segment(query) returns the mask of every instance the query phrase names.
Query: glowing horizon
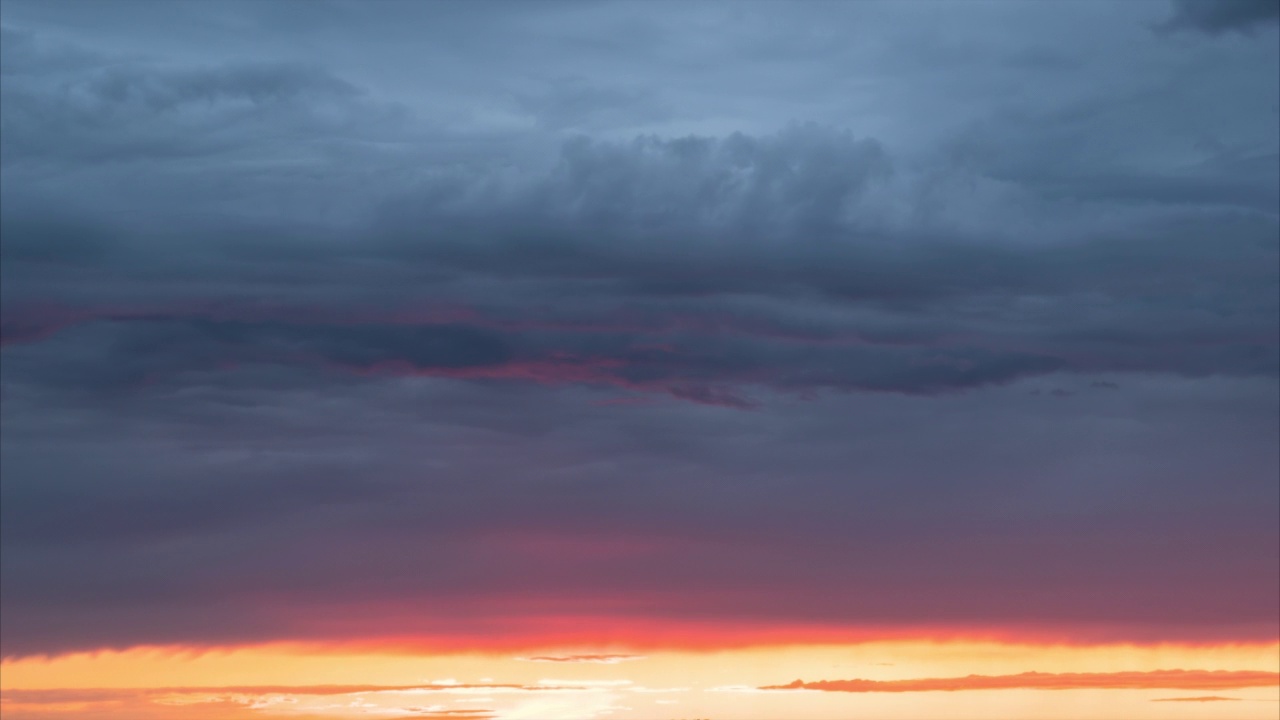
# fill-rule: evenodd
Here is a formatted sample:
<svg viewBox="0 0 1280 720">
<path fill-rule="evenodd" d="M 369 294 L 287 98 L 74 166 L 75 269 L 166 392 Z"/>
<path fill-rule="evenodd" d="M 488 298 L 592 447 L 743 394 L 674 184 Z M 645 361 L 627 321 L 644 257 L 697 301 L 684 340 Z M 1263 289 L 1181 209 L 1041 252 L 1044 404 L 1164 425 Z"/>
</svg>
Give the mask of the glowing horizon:
<svg viewBox="0 0 1280 720">
<path fill-rule="evenodd" d="M 186 653 L 151 649 L 9 661 L 0 666 L 0 697 L 12 717 L 57 717 L 69 708 L 104 718 L 145 717 L 183 707 L 194 717 L 325 717 L 337 719 L 366 717 L 371 707 L 389 715 L 504 718 L 537 717 L 613 717 L 622 718 L 685 717 L 760 718 L 789 709 L 816 718 L 840 718 L 856 711 L 869 718 L 913 718 L 945 708 L 954 692 L 984 696 L 983 717 L 1034 720 L 1064 717 L 1062 698 L 1074 698 L 1066 706 L 1122 708 L 1128 717 L 1169 718 L 1166 702 L 1189 707 L 1176 717 L 1198 718 L 1223 717 L 1221 707 L 1230 704 L 1232 718 L 1270 718 L 1280 702 L 1280 643 L 1237 646 L 1119 645 L 1083 647 L 901 641 L 850 645 L 768 646 L 716 652 L 669 650 L 640 655 L 609 648 L 607 652 L 560 651 L 540 658 L 486 653 L 418 655 L 409 653 L 339 653 L 315 647 L 273 646 Z M 837 676 L 862 679 L 855 693 L 769 689 L 787 674 L 799 674 L 817 682 Z M 559 708 L 554 715 L 528 714 L 549 707 Z M 1207 666 L 1201 670 L 1175 669 L 1197 664 Z"/>
</svg>

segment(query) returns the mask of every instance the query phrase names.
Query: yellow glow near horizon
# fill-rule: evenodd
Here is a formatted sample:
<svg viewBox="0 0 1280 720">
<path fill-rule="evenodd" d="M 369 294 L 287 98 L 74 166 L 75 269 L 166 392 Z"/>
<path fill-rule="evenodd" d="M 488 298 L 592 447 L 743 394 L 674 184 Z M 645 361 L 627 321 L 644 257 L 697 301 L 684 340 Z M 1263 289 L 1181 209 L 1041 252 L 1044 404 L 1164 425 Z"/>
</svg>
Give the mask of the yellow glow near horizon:
<svg viewBox="0 0 1280 720">
<path fill-rule="evenodd" d="M 1278 687 L 1259 687 L 1209 692 L 1156 689 L 1126 690 L 968 690 L 957 692 L 861 693 L 758 691 L 758 686 L 830 679 L 898 680 L 976 675 L 1010 675 L 1031 671 L 1050 673 L 1101 673 L 1179 669 L 1280 671 L 1280 644 L 1213 646 L 1156 645 L 1056 646 L 953 642 L 883 642 L 852 645 L 771 646 L 712 652 L 671 650 L 602 662 L 539 662 L 507 653 L 424 655 L 319 651 L 299 646 L 250 647 L 197 653 L 147 649 L 8 661 L 0 665 L 0 689 L 6 690 L 5 719 L 74 717 L 88 708 L 72 696 L 35 698 L 17 691 L 87 688 L 239 688 L 228 698 L 195 691 L 118 700 L 93 709 L 102 718 L 147 717 L 147 707 L 170 718 L 315 717 L 393 716 L 410 702 L 418 713 L 487 709 L 497 718 L 614 718 L 701 717 L 744 720 L 802 715 L 814 718 L 878 717 L 883 718 L 1114 718 L 1116 711 L 1133 718 L 1274 718 L 1280 703 Z M 412 686 L 433 684 L 433 689 L 308 695 L 305 686 L 334 685 Z M 626 654 L 625 649 L 549 650 L 545 655 Z M 1205 702 L 1152 702 L 1192 697 L 1229 697 L 1233 700 Z M 516 688 L 466 687 L 501 684 Z M 110 715 L 110 707 L 123 708 L 121 715 Z"/>
</svg>

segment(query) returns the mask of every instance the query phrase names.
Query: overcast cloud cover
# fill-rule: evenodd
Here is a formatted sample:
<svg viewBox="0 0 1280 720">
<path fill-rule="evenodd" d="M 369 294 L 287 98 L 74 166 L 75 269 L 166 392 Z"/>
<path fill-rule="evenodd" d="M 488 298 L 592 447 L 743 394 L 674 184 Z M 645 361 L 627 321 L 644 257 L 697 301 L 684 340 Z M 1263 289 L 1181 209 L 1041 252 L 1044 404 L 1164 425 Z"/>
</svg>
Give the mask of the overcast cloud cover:
<svg viewBox="0 0 1280 720">
<path fill-rule="evenodd" d="M 1280 371 L 1280 44 L 1275 0 L 1068 2 L 628 3 L 542 2 L 3 2 L 0 61 L 0 295 L 4 655 L 148 644 L 450 635 L 456 642 L 540 632 L 564 616 L 872 628 L 1029 628 L 1071 639 L 1274 639 L 1280 598 Z"/>
</svg>

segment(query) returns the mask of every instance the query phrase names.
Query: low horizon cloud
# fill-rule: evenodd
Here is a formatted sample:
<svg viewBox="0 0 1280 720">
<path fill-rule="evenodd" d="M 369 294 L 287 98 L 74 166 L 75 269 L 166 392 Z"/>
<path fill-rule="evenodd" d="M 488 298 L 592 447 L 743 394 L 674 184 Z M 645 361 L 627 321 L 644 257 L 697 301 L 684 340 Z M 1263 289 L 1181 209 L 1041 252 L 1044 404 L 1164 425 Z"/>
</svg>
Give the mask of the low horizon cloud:
<svg viewBox="0 0 1280 720">
<path fill-rule="evenodd" d="M 1010 675 L 970 675 L 962 677 L 891 680 L 826 680 L 811 682 L 796 680 L 785 685 L 763 686 L 761 690 L 812 690 L 856 693 L 887 692 L 891 693 L 910 692 L 1013 689 L 1069 690 L 1084 689 L 1231 689 L 1280 686 L 1280 673 L 1263 671 L 1191 670 L 1173 670 L 1061 673 L 1028 672 Z M 1197 701 L 1205 698 L 1190 698 Z"/>
</svg>

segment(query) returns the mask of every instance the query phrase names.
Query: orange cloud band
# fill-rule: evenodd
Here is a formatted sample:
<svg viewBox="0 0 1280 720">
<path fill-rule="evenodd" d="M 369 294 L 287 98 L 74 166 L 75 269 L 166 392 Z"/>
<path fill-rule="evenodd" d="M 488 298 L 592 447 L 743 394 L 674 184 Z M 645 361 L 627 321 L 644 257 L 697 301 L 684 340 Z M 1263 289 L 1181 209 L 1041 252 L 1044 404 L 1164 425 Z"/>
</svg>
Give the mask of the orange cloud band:
<svg viewBox="0 0 1280 720">
<path fill-rule="evenodd" d="M 1176 669 L 1141 672 L 1079 673 L 1053 673 L 1029 672 L 1011 675 L 973 675 L 949 678 L 929 678 L 883 681 L 859 679 L 809 682 L 797 680 L 785 685 L 766 686 L 761 689 L 774 690 L 802 689 L 841 692 L 901 692 L 1018 689 L 1043 689 L 1060 690 L 1083 689 L 1161 689 L 1214 690 L 1280 686 L 1280 673 L 1261 671 L 1217 671 Z"/>
</svg>

